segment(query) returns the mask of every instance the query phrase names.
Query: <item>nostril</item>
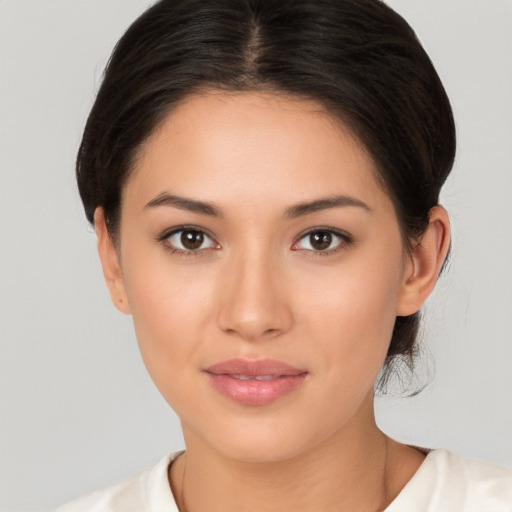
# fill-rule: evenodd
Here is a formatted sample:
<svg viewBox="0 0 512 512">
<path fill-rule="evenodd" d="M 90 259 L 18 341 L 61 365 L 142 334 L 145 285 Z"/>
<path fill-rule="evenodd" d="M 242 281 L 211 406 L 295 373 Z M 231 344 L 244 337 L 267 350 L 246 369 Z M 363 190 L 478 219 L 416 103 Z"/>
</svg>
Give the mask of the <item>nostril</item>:
<svg viewBox="0 0 512 512">
<path fill-rule="evenodd" d="M 231 336 L 235 335 L 243 339 L 251 341 L 272 339 L 289 329 L 292 322 L 291 304 L 282 288 L 278 286 L 273 274 L 266 268 L 259 267 L 254 261 L 250 262 L 246 259 L 241 268 L 236 268 L 228 281 L 223 281 L 222 288 L 219 292 L 219 300 L 217 314 L 217 325 L 225 333 Z"/>
</svg>

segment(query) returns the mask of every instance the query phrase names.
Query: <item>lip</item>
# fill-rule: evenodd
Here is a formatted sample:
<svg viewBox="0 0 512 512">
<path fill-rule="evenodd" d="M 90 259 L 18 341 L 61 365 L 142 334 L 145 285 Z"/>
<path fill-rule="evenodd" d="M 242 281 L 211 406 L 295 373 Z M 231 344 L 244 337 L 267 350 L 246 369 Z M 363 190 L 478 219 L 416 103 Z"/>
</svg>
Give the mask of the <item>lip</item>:
<svg viewBox="0 0 512 512">
<path fill-rule="evenodd" d="M 254 406 L 269 404 L 297 389 L 305 380 L 308 372 L 277 360 L 268 359 L 258 360 L 231 359 L 216 364 L 204 370 L 208 377 L 214 389 L 233 401 L 241 404 Z"/>
</svg>

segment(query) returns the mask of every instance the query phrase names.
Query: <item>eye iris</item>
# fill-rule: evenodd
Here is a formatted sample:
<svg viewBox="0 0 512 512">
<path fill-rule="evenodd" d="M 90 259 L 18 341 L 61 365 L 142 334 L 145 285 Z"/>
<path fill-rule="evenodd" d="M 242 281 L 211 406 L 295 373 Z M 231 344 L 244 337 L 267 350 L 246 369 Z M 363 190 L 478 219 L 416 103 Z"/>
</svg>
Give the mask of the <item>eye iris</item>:
<svg viewBox="0 0 512 512">
<path fill-rule="evenodd" d="M 202 244 L 204 240 L 204 234 L 198 231 L 188 230 L 190 231 L 183 231 L 181 235 L 181 242 L 184 247 L 190 250 L 194 250 L 199 248 Z"/>
<path fill-rule="evenodd" d="M 332 241 L 332 233 L 323 231 L 325 232 L 316 232 L 310 235 L 310 240 L 312 247 L 316 250 L 325 250 L 331 245 Z"/>
</svg>

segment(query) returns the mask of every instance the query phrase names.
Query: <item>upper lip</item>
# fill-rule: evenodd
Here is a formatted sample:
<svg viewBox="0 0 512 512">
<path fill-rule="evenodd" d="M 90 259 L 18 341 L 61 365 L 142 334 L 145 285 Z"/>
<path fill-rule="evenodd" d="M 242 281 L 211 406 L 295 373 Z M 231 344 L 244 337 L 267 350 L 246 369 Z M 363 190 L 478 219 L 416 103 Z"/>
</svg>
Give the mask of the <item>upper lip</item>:
<svg viewBox="0 0 512 512">
<path fill-rule="evenodd" d="M 306 370 L 297 368 L 281 361 L 271 359 L 253 360 L 248 360 L 236 358 L 220 362 L 205 369 L 206 372 L 217 375 L 230 375 L 259 376 L 267 375 L 294 376 L 306 373 Z"/>
</svg>

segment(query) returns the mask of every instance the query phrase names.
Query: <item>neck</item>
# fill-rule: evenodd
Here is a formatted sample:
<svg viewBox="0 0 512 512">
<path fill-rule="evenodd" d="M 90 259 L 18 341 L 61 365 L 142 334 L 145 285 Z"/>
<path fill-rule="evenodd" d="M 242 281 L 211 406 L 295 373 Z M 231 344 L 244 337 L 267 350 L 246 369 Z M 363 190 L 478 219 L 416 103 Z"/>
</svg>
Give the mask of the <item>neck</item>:
<svg viewBox="0 0 512 512">
<path fill-rule="evenodd" d="M 342 512 L 355 510 L 373 512 L 383 510 L 393 499 L 421 463 L 422 457 L 411 464 L 410 456 L 406 465 L 408 471 L 398 473 L 394 468 L 403 466 L 403 457 L 398 444 L 386 437 L 375 425 L 372 406 L 362 424 L 349 425 L 309 450 L 289 459 L 257 463 L 228 459 L 207 447 L 190 433 L 186 431 L 187 452 L 171 466 L 170 479 L 176 500 L 182 512 L 193 512 L 204 510 L 211 512 L 237 512 L 297 510 L 308 512 L 331 511 Z M 371 411 L 371 422 L 367 416 Z"/>
</svg>

